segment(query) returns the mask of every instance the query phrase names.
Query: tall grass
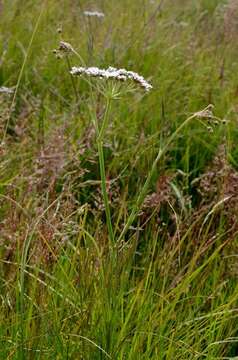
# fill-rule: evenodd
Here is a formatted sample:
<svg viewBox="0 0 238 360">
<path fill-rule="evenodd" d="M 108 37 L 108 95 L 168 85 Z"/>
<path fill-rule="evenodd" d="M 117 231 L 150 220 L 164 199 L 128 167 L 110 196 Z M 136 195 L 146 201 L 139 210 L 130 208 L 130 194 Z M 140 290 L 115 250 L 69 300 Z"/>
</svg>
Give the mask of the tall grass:
<svg viewBox="0 0 238 360">
<path fill-rule="evenodd" d="M 230 11 L 233 4 L 220 1 L 166 1 L 156 2 L 134 1 L 96 1 L 94 8 L 86 1 L 51 1 L 45 3 L 15 0 L 4 2 L 1 9 L 0 86 L 16 87 L 14 95 L 0 93 L 1 162 L 0 167 L 0 274 L 1 298 L 0 333 L 0 359 L 235 359 L 238 355 L 237 303 L 238 299 L 237 270 L 237 137 L 237 71 L 236 11 Z M 68 67 L 82 65 L 82 58 L 88 66 L 128 68 L 144 75 L 154 86 L 149 94 L 124 83 L 114 89 L 112 83 L 94 79 L 71 78 Z M 61 39 L 73 45 L 75 52 L 57 60 L 53 52 Z M 88 20 L 82 12 L 92 10 L 102 11 L 106 16 Z M 232 29 L 226 26 L 228 13 L 232 13 Z"/>
</svg>

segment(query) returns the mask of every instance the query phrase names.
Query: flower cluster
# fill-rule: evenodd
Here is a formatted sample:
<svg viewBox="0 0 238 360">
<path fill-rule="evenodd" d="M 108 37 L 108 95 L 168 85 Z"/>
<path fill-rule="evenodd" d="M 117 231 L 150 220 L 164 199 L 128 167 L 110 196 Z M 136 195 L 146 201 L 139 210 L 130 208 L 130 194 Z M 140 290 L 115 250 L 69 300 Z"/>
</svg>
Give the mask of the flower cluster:
<svg viewBox="0 0 238 360">
<path fill-rule="evenodd" d="M 144 90 L 148 92 L 152 89 L 152 85 L 147 82 L 144 78 L 144 77 L 132 71 L 128 71 L 124 69 L 117 69 L 113 67 L 109 67 L 108 69 L 100 69 L 96 67 L 87 67 L 89 68 L 81 67 L 73 67 L 70 72 L 73 75 L 85 75 L 93 77 L 98 77 L 102 79 L 104 78 L 107 79 L 113 79 L 122 81 L 131 80 L 139 84 Z"/>
<path fill-rule="evenodd" d="M 227 120 L 225 119 L 221 119 L 217 117 L 213 114 L 213 110 L 214 106 L 211 104 L 209 104 L 206 108 L 200 111 L 199 111 L 194 114 L 207 129 L 209 132 L 213 132 L 213 128 L 218 125 L 221 124 L 226 124 L 227 122 Z"/>
<path fill-rule="evenodd" d="M 10 94 L 14 93 L 14 89 L 12 88 L 10 88 L 3 86 L 1 87 L 0 88 L 0 93 Z"/>
<path fill-rule="evenodd" d="M 195 113 L 196 117 L 201 118 L 214 118 L 213 112 L 212 111 L 214 107 L 212 104 L 209 104 L 206 108 L 202 110 Z"/>
<path fill-rule="evenodd" d="M 68 43 L 63 41 L 60 41 L 59 48 L 58 50 L 60 51 L 69 53 L 70 52 L 74 52 L 74 50 L 72 46 L 70 46 L 72 45 Z"/>
<path fill-rule="evenodd" d="M 90 17 L 94 17 L 103 18 L 105 16 L 104 13 L 96 11 L 84 11 L 84 15 Z"/>
<path fill-rule="evenodd" d="M 67 42 L 63 41 L 60 41 L 59 46 L 58 48 L 53 50 L 53 52 L 56 56 L 56 58 L 60 59 L 71 54 L 71 53 L 75 53 L 75 51 L 72 46 L 72 45 Z"/>
</svg>

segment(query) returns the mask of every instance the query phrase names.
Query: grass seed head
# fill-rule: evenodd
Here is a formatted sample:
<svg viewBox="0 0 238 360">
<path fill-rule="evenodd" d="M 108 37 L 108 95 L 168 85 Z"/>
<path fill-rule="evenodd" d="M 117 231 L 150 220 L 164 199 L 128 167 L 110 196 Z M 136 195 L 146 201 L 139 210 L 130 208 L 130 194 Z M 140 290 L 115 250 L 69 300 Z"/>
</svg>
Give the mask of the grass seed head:
<svg viewBox="0 0 238 360">
<path fill-rule="evenodd" d="M 224 32 L 225 38 L 228 42 L 229 41 L 233 39 L 237 36 L 238 26 L 238 5 L 237 0 L 229 0 L 225 6 L 224 13 Z"/>
</svg>

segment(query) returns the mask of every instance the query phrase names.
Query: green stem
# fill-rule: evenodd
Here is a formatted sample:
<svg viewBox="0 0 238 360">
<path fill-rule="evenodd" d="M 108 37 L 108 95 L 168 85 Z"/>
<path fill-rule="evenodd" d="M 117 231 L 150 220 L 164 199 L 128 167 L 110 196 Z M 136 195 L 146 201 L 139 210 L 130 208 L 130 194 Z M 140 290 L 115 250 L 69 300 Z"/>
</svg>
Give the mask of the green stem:
<svg viewBox="0 0 238 360">
<path fill-rule="evenodd" d="M 110 108 L 110 99 L 108 99 L 104 116 L 101 128 L 99 131 L 98 127 L 96 127 L 97 133 L 97 143 L 99 160 L 100 172 L 101 182 L 101 186 L 103 198 L 105 209 L 107 226 L 110 240 L 110 245 L 113 246 L 114 242 L 114 237 L 112 224 L 111 219 L 110 209 L 107 191 L 106 181 L 105 166 L 104 158 L 103 145 L 103 139 L 108 121 L 108 117 Z"/>
<path fill-rule="evenodd" d="M 29 43 L 20 71 L 18 77 L 15 89 L 11 103 L 9 111 L 7 115 L 6 124 L 3 131 L 3 136 L 1 142 L 3 145 L 4 143 L 8 129 L 11 119 L 17 97 L 24 72 L 28 59 L 30 55 L 30 51 L 40 24 L 47 2 L 46 0 L 42 3 L 42 4 L 40 12 L 35 24 Z"/>
<path fill-rule="evenodd" d="M 111 244 L 111 246 L 114 242 L 113 228 L 112 227 L 110 210 L 107 191 L 106 184 L 105 166 L 104 161 L 103 144 L 101 140 L 99 140 L 97 144 L 98 144 L 99 162 L 100 167 L 101 185 L 102 192 L 105 209 L 106 214 L 106 218 L 109 235 L 110 240 Z"/>
<path fill-rule="evenodd" d="M 195 113 L 184 121 L 173 133 L 170 137 L 165 145 L 162 149 L 160 149 L 152 165 L 151 169 L 143 186 L 140 192 L 135 204 L 123 229 L 117 241 L 121 241 L 134 221 L 144 200 L 150 185 L 153 176 L 157 167 L 157 165 L 161 158 L 167 150 L 170 145 L 176 137 L 179 132 L 187 125 L 187 123 L 197 116 L 197 114 Z"/>
<path fill-rule="evenodd" d="M 79 99 L 77 90 L 74 78 L 72 74 L 70 74 L 71 80 L 75 95 L 76 101 L 78 104 Z M 67 54 L 66 57 L 67 66 L 70 73 L 71 67 L 71 65 L 70 60 Z"/>
</svg>

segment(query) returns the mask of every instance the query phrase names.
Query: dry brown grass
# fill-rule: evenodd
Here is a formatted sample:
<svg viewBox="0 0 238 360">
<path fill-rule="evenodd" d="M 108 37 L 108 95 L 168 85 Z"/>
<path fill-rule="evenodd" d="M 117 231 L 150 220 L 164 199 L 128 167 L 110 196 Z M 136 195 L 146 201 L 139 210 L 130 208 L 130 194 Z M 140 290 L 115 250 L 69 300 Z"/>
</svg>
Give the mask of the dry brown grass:
<svg viewBox="0 0 238 360">
<path fill-rule="evenodd" d="M 235 0 L 229 0 L 226 6 L 225 7 L 223 17 L 224 15 L 224 32 L 225 40 L 228 42 L 235 38 L 237 38 L 238 34 L 238 2 Z"/>
</svg>

